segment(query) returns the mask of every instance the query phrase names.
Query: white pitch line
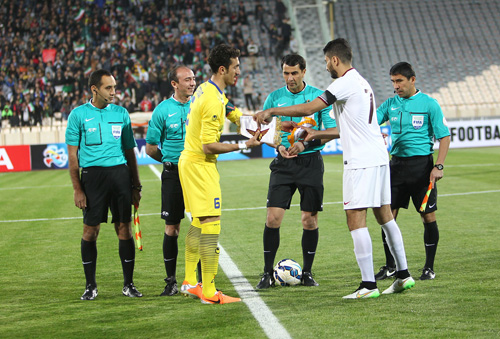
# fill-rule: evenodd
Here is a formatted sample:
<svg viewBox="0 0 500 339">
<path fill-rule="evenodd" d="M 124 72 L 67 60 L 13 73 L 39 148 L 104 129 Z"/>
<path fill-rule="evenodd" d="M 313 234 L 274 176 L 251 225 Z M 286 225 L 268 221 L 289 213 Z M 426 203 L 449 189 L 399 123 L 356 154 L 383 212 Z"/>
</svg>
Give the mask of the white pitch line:
<svg viewBox="0 0 500 339">
<path fill-rule="evenodd" d="M 246 304 L 252 314 L 266 334 L 268 338 L 272 339 L 277 338 L 291 338 L 291 336 L 264 302 L 238 268 L 224 249 L 219 243 L 220 254 L 219 259 L 219 263 L 224 272 L 233 285 L 245 304 Z M 161 174 L 153 165 L 149 165 L 150 169 L 161 179 Z"/>
<path fill-rule="evenodd" d="M 70 217 L 48 218 L 25 219 L 11 220 L 0 220 L 0 223 L 5 223 L 28 222 L 50 221 L 65 220 L 71 220 L 80 219 L 83 217 L 80 216 L 76 217 Z M 490 191 L 485 191 L 463 192 L 457 193 L 439 194 L 438 197 L 462 196 L 478 194 L 499 193 L 500 190 L 488 190 Z M 261 206 L 257 207 L 237 208 L 226 209 L 222 209 L 223 212 L 250 210 L 266 209 L 266 206 Z M 343 202 L 339 201 L 337 202 L 324 202 L 323 205 L 341 204 Z M 159 215 L 159 213 L 141 213 L 141 216 L 146 216 Z M 296 207 L 301 206 L 298 204 L 292 204 L 291 207 Z"/>
</svg>

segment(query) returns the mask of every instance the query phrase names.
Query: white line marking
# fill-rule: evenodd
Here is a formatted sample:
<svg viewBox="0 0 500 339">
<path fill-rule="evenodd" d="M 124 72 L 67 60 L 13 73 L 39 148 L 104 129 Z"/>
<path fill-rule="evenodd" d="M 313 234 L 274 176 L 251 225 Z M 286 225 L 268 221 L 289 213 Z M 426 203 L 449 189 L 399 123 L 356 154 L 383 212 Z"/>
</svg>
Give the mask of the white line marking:
<svg viewBox="0 0 500 339">
<path fill-rule="evenodd" d="M 245 304 L 247 305 L 255 319 L 256 319 L 264 331 L 268 338 L 291 338 L 290 334 L 286 330 L 260 297 L 240 271 L 219 243 L 220 252 L 219 263 L 224 272 L 233 285 Z"/>
<path fill-rule="evenodd" d="M 266 334 L 268 338 L 291 338 L 290 334 L 286 330 L 260 297 L 232 260 L 228 254 L 219 243 L 220 254 L 219 259 L 219 263 L 224 272 L 235 288 L 242 300 L 247 306 L 252 314 Z M 149 165 L 150 169 L 161 179 L 161 174 L 153 165 Z M 266 207 L 258 207 L 262 209 Z"/>
</svg>

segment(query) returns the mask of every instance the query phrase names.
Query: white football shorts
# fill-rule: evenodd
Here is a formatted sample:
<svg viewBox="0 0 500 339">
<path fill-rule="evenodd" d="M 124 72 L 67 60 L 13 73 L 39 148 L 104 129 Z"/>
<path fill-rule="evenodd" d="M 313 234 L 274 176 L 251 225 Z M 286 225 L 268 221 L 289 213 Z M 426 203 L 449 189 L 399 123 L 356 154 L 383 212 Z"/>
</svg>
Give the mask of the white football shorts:
<svg viewBox="0 0 500 339">
<path fill-rule="evenodd" d="M 391 204 L 390 169 L 388 164 L 386 165 L 357 169 L 350 169 L 344 170 L 343 177 L 343 200 L 344 210 L 353 209 L 359 209 L 379 207 L 383 205 Z"/>
</svg>

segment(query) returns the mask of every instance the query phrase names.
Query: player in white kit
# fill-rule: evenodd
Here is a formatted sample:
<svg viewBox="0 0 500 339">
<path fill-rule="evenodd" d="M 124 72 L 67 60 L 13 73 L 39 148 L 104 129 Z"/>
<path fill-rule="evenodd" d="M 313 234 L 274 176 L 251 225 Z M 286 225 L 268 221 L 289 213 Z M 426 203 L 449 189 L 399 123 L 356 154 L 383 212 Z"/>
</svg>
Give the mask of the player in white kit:
<svg viewBox="0 0 500 339">
<path fill-rule="evenodd" d="M 324 138 L 340 137 L 343 150 L 344 171 L 343 180 L 343 200 L 349 229 L 353 240 L 355 255 L 363 278 L 359 288 L 353 293 L 343 297 L 346 299 L 374 298 L 380 295 L 374 275 L 371 238 L 366 225 L 367 208 L 372 208 L 377 221 L 385 232 L 388 244 L 396 262 L 396 278 L 393 284 L 382 293 L 384 294 L 399 293 L 414 286 L 415 282 L 408 271 L 403 241 L 400 230 L 392 215 L 390 207 L 391 199 L 389 159 L 384 140 L 377 121 L 375 101 L 372 89 L 368 83 L 352 66 L 352 49 L 345 39 L 340 38 L 329 42 L 323 49 L 327 69 L 335 80 L 322 95 L 308 103 L 280 108 L 273 108 L 257 113 L 254 119 L 260 123 L 265 123 L 274 115 L 297 116 L 306 116 L 333 104 L 333 113 L 337 122 L 338 135 L 328 131 L 318 131 L 306 128 L 308 134 L 306 141 Z"/>
</svg>

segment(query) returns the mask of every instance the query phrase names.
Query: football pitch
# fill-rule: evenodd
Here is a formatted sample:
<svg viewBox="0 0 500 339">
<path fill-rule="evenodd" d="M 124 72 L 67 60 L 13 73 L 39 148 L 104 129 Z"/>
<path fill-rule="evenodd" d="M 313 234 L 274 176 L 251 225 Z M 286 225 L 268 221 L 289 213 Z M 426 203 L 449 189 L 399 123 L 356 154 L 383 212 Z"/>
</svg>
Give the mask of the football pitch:
<svg viewBox="0 0 500 339">
<path fill-rule="evenodd" d="M 396 295 L 385 295 L 371 300 L 343 300 L 342 296 L 352 292 L 359 286 L 360 276 L 342 206 L 342 156 L 325 156 L 325 184 L 324 211 L 319 214 L 319 243 L 313 270 L 318 287 L 279 287 L 257 292 L 252 289 L 258 282 L 263 269 L 262 239 L 266 213 L 265 209 L 270 159 L 218 162 L 222 189 L 221 267 L 216 279 L 217 287 L 230 296 L 240 295 L 246 302 L 224 305 L 203 305 L 198 301 L 180 296 L 158 297 L 164 287 L 165 273 L 162 254 L 164 224 L 160 217 L 160 182 L 156 174 L 161 166 L 140 166 L 140 173 L 143 186 L 143 197 L 139 210 L 145 251 L 136 252 L 135 284 L 145 297 L 136 299 L 124 297 L 121 293 L 123 280 L 118 251 L 118 241 L 112 225 L 103 223 L 98 241 L 97 279 L 99 294 L 95 301 L 80 301 L 85 282 L 80 253 L 82 229 L 81 211 L 74 207 L 72 188 L 67 170 L 42 171 L 0 174 L 0 337 L 85 338 L 143 337 L 148 338 L 323 338 L 378 338 L 389 337 L 456 338 L 491 338 L 500 336 L 500 288 L 497 280 L 500 272 L 500 147 L 450 150 L 445 164 L 444 179 L 439 182 L 437 221 L 441 232 L 435 266 L 436 280 L 418 281 L 413 289 Z M 422 223 L 415 209 L 400 210 L 398 220 L 404 239 L 410 272 L 418 279 L 425 260 Z M 286 214 L 282 225 L 280 247 L 276 259 L 291 258 L 302 264 L 299 197 L 297 192 L 292 207 Z M 375 270 L 385 264 L 380 229 L 370 211 L 368 221 L 373 244 Z M 184 240 L 189 224 L 185 219 L 180 228 L 177 279 L 181 284 L 184 274 Z M 392 282 L 385 280 L 377 284 L 381 291 Z"/>
</svg>

